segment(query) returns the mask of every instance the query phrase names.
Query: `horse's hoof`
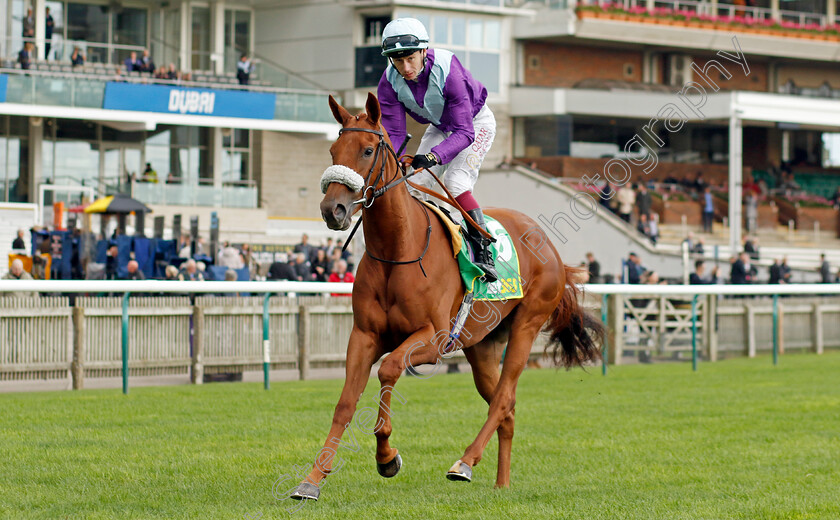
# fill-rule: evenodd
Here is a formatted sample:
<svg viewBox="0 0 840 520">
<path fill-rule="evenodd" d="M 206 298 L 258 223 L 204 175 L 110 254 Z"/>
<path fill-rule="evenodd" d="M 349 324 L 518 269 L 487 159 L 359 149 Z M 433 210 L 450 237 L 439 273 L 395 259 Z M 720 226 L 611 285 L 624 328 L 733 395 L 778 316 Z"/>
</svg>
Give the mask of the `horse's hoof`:
<svg viewBox="0 0 840 520">
<path fill-rule="evenodd" d="M 470 466 L 460 460 L 459 460 L 447 471 L 446 478 L 453 481 L 462 481 L 471 482 L 472 470 Z"/>
<path fill-rule="evenodd" d="M 377 463 L 377 467 L 378 473 L 382 476 L 386 478 L 390 478 L 396 476 L 400 469 L 402 465 L 402 461 L 398 452 L 395 457 L 389 462 L 383 464 Z"/>
<path fill-rule="evenodd" d="M 302 482 L 289 497 L 296 500 L 318 500 L 320 493 L 320 488 L 316 485 L 309 482 Z"/>
</svg>

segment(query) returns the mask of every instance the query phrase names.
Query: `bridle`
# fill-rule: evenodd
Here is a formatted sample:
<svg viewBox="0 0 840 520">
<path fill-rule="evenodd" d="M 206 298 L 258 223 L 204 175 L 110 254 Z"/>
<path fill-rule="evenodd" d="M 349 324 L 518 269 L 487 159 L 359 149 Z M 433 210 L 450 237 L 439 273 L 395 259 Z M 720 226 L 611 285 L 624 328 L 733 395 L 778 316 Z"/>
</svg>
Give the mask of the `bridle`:
<svg viewBox="0 0 840 520">
<path fill-rule="evenodd" d="M 343 133 L 352 131 L 370 133 L 378 136 L 379 140 L 370 169 L 364 182 L 363 197 L 352 204 L 362 204 L 364 209 L 369 209 L 377 198 L 383 196 L 386 192 L 404 182 L 417 173 L 416 170 L 408 174 L 404 170 L 394 149 L 385 139 L 382 131 L 371 129 L 352 127 L 339 129 L 339 137 Z M 429 248 L 432 228 L 428 210 L 423 203 L 416 199 L 415 200 L 423 209 L 427 220 L 426 243 L 420 256 L 414 260 L 404 261 L 391 260 L 379 258 L 372 254 L 366 249 L 367 255 L 378 262 L 400 265 L 418 263 L 425 277 L 426 273 L 421 262 Z M 378 189 L 374 187 L 384 178 L 385 169 L 389 156 L 395 160 L 398 171 L 403 175 L 395 174 L 395 178 L 388 182 L 382 187 Z M 346 249 L 362 221 L 361 217 L 357 222 L 346 241 L 343 250 Z M 372 184 L 370 181 L 381 158 L 381 165 L 377 176 Z"/>
</svg>

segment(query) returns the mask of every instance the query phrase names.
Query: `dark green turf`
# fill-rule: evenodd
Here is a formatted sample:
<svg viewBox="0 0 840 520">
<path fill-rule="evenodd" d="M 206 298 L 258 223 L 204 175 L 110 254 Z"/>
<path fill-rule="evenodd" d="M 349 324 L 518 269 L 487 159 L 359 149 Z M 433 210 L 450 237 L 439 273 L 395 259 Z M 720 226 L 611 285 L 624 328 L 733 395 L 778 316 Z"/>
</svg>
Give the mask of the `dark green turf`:
<svg viewBox="0 0 840 520">
<path fill-rule="evenodd" d="M 840 519 L 840 354 L 784 356 L 776 368 L 767 357 L 702 364 L 696 374 L 687 363 L 612 368 L 606 379 L 597 368 L 585 371 L 528 370 L 519 385 L 510 490 L 495 490 L 496 440 L 491 443 L 471 483 L 448 482 L 443 475 L 479 431 L 487 409 L 474 390 L 470 375 L 439 374 L 425 381 L 405 376 L 396 388 L 408 402 L 395 404 L 393 445 L 399 449 L 405 465 L 397 477 L 387 480 L 378 476 L 373 457 L 374 438 L 357 433 L 359 452 L 339 449 L 341 469 L 328 480 L 317 503 L 308 503 L 291 518 L 428 519 L 700 519 Z M 125 397 L 118 390 L 0 395 L 0 518 L 199 518 L 203 519 L 286 518 L 297 502 L 274 500 L 271 487 L 279 476 L 311 464 L 327 433 L 342 381 L 276 382 L 268 393 L 258 384 L 222 384 L 134 389 Z M 371 380 L 361 406 L 372 405 L 378 382 Z"/>
</svg>

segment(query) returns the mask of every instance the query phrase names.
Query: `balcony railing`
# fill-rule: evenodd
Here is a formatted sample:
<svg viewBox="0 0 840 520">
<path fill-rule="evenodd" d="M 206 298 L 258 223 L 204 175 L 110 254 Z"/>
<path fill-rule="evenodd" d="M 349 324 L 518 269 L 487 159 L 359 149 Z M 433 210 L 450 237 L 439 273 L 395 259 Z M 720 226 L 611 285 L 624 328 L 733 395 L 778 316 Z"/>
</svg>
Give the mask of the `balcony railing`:
<svg viewBox="0 0 840 520">
<path fill-rule="evenodd" d="M 0 74 L 8 75 L 8 82 L 6 102 L 12 103 L 87 108 L 102 108 L 106 83 L 115 79 L 93 75 L 58 72 L 48 72 L 0 68 Z M 327 93 L 322 91 L 284 89 L 268 87 L 248 87 L 248 91 L 275 93 L 276 97 L 274 120 L 285 120 L 329 123 L 334 121 L 326 100 Z M 194 82 L 155 80 L 156 84 L 198 88 L 241 89 L 237 86 L 207 84 Z M 118 80 L 132 83 L 147 83 L 148 79 L 122 76 Z"/>
<path fill-rule="evenodd" d="M 654 0 L 650 3 L 646 0 L 619 0 L 615 1 L 603 0 L 544 0 L 540 3 L 547 7 L 564 9 L 579 6 L 590 6 L 599 5 L 606 9 L 613 8 L 639 13 L 644 11 L 653 16 L 659 15 L 688 14 L 695 14 L 702 17 L 715 17 L 727 19 L 743 20 L 746 25 L 764 25 L 777 24 L 784 28 L 799 28 L 803 29 L 832 27 L 840 24 L 840 16 L 836 16 L 832 19 L 825 13 L 802 11 L 782 10 L 718 2 L 714 4 L 706 1 L 688 0 Z"/>
<path fill-rule="evenodd" d="M 132 197 L 147 204 L 157 204 L 187 206 L 197 206 L 239 208 L 258 208 L 258 192 L 256 186 L 242 186 L 240 182 L 234 182 L 218 187 L 200 184 L 174 184 L 133 182 L 131 186 L 131 193 Z"/>
</svg>

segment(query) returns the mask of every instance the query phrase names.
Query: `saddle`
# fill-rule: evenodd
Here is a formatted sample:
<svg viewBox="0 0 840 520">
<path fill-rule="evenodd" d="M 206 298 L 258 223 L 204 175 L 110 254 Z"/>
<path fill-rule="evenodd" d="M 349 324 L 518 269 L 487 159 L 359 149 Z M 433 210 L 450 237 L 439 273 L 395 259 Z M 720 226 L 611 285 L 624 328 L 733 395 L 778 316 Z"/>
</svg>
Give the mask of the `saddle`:
<svg viewBox="0 0 840 520">
<path fill-rule="evenodd" d="M 457 259 L 465 291 L 472 294 L 472 299 L 476 301 L 493 301 L 523 298 L 523 293 L 517 252 L 510 236 L 500 223 L 491 217 L 485 216 L 489 228 L 493 229 L 496 242 L 491 247 L 500 277 L 497 281 L 488 284 L 482 280 L 484 273 L 474 262 L 475 257 L 471 240 L 465 240 L 468 231 L 468 224 L 462 220 L 460 223 L 455 221 L 450 212 L 429 201 L 418 199 L 439 217 L 450 237 L 453 256 Z"/>
</svg>

